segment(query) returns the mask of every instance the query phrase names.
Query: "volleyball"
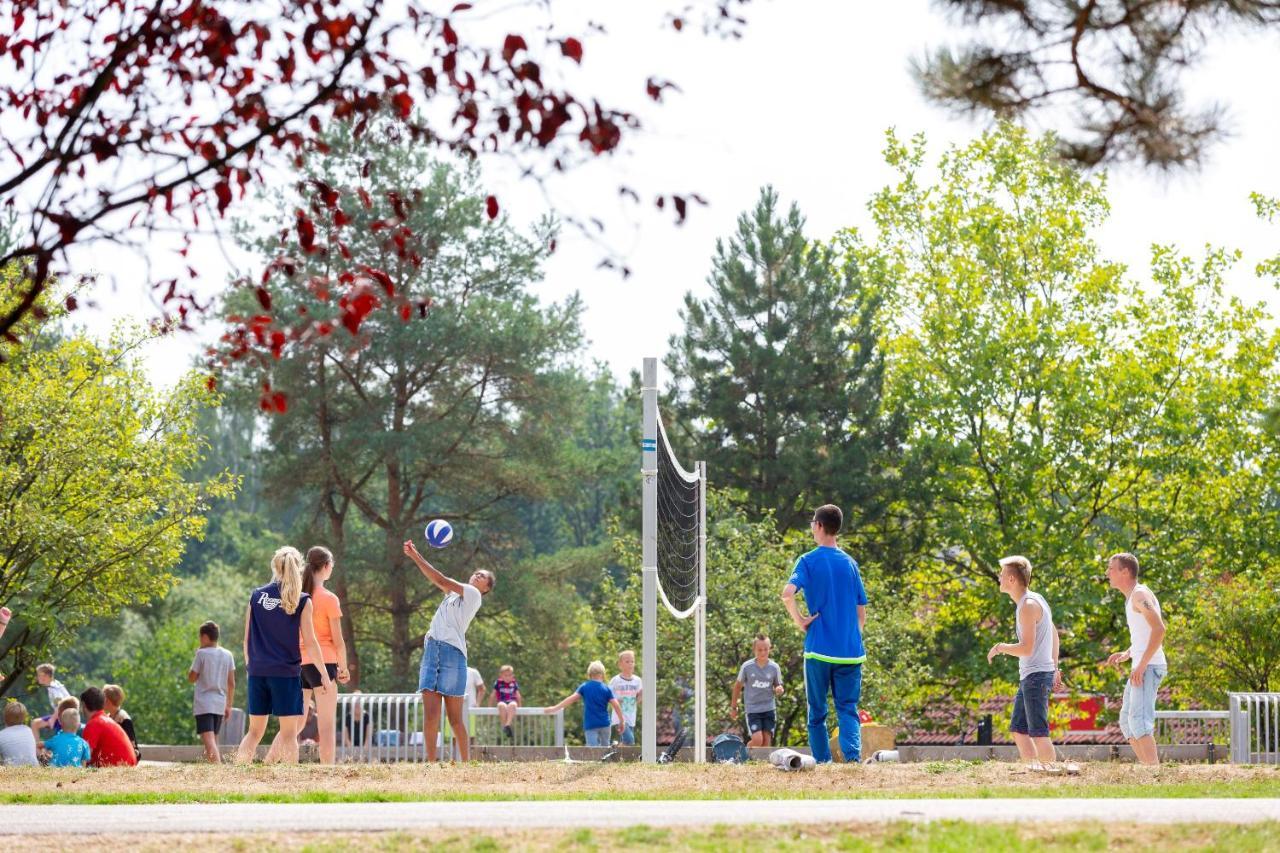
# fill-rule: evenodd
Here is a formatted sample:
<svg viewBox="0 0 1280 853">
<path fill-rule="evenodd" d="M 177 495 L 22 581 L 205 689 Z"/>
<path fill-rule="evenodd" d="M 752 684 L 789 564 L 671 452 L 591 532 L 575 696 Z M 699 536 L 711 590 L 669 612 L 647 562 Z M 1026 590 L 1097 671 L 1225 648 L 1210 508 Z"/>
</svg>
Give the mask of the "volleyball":
<svg viewBox="0 0 1280 853">
<path fill-rule="evenodd" d="M 453 527 L 446 521 L 437 519 L 428 523 L 425 529 L 425 537 L 428 544 L 434 548 L 444 548 L 450 543 L 453 537 Z"/>
</svg>

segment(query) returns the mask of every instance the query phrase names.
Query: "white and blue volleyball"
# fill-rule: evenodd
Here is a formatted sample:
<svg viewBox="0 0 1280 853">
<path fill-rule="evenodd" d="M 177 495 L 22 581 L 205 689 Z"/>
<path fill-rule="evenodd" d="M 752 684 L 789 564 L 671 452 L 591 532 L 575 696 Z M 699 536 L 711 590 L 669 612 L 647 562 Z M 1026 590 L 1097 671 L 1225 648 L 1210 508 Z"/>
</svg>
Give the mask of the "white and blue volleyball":
<svg viewBox="0 0 1280 853">
<path fill-rule="evenodd" d="M 444 548 L 451 542 L 454 534 L 452 526 L 445 520 L 437 519 L 428 523 L 425 529 L 425 537 L 428 544 L 434 548 Z"/>
</svg>

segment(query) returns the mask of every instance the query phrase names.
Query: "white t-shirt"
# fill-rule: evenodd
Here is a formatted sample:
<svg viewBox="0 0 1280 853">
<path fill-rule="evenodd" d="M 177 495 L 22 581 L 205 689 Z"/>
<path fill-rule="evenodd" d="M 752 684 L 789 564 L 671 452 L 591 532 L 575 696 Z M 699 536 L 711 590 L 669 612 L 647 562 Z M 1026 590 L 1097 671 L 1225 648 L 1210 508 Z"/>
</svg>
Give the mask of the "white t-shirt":
<svg viewBox="0 0 1280 853">
<path fill-rule="evenodd" d="M 446 643 L 460 650 L 465 657 L 467 653 L 465 633 L 482 604 L 482 595 L 478 589 L 468 584 L 462 584 L 462 594 L 448 593 L 435 612 L 428 631 L 428 636 L 436 641 Z"/>
<path fill-rule="evenodd" d="M 467 719 L 474 704 L 477 687 L 484 686 L 484 682 L 481 674 L 477 668 L 471 667 L 467 667 L 467 679 L 464 697 L 463 710 L 464 719 Z"/>
<path fill-rule="evenodd" d="M 627 724 L 634 728 L 636 724 L 638 703 L 642 687 L 642 682 L 639 676 L 633 675 L 629 680 L 619 673 L 610 680 L 609 686 L 622 708 L 623 714 Z M 612 725 L 617 725 L 617 713 L 611 710 L 610 715 Z"/>
<path fill-rule="evenodd" d="M 39 766 L 34 735 L 28 726 L 19 724 L 7 727 L 0 731 L 0 765 L 13 766 Z"/>
</svg>

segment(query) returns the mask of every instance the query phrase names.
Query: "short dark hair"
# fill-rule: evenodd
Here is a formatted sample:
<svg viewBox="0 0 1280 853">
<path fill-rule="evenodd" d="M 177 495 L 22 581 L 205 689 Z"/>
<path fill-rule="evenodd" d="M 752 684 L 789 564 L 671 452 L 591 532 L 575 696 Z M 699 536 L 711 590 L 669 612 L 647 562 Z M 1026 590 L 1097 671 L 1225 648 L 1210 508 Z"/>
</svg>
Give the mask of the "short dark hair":
<svg viewBox="0 0 1280 853">
<path fill-rule="evenodd" d="M 210 641 L 217 643 L 220 636 L 220 629 L 217 623 L 212 621 L 208 621 L 200 626 L 199 630 L 199 634 L 208 637 Z"/>
<path fill-rule="evenodd" d="M 105 706 L 105 697 L 103 691 L 96 686 L 88 688 L 81 693 L 79 698 L 81 703 L 89 714 L 102 710 Z"/>
<path fill-rule="evenodd" d="M 1112 555 L 1108 560 L 1108 564 L 1114 562 L 1119 564 L 1136 579 L 1139 575 L 1140 571 L 1139 562 L 1134 554 L 1126 552 L 1121 552 Z"/>
<path fill-rule="evenodd" d="M 762 632 L 757 633 L 754 642 L 758 642 L 762 641 L 767 642 L 772 642 L 766 632 Z"/>
<path fill-rule="evenodd" d="M 842 528 L 843 516 L 839 507 L 832 504 L 827 504 L 815 509 L 813 520 L 819 524 L 827 535 L 837 535 Z"/>
</svg>

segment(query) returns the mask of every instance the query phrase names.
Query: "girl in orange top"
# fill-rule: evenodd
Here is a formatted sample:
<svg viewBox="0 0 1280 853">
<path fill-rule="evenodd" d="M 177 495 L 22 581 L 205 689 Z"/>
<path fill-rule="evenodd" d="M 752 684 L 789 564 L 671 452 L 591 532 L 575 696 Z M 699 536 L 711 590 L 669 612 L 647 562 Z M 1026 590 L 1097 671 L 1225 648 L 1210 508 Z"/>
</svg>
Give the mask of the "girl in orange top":
<svg viewBox="0 0 1280 853">
<path fill-rule="evenodd" d="M 317 545 L 308 550 L 303 577 L 302 590 L 311 596 L 314 632 L 322 653 L 323 661 L 312 660 L 305 645 L 302 648 L 302 676 L 304 703 L 310 703 L 314 695 L 319 734 L 318 749 L 321 763 L 334 764 L 336 759 L 336 725 L 337 690 L 312 693 L 321 683 L 319 664 L 325 667 L 330 679 L 345 685 L 350 679 L 347 663 L 347 653 L 341 629 L 341 605 L 338 596 L 325 588 L 324 584 L 332 575 L 334 569 L 333 554 L 326 548 Z"/>
</svg>

